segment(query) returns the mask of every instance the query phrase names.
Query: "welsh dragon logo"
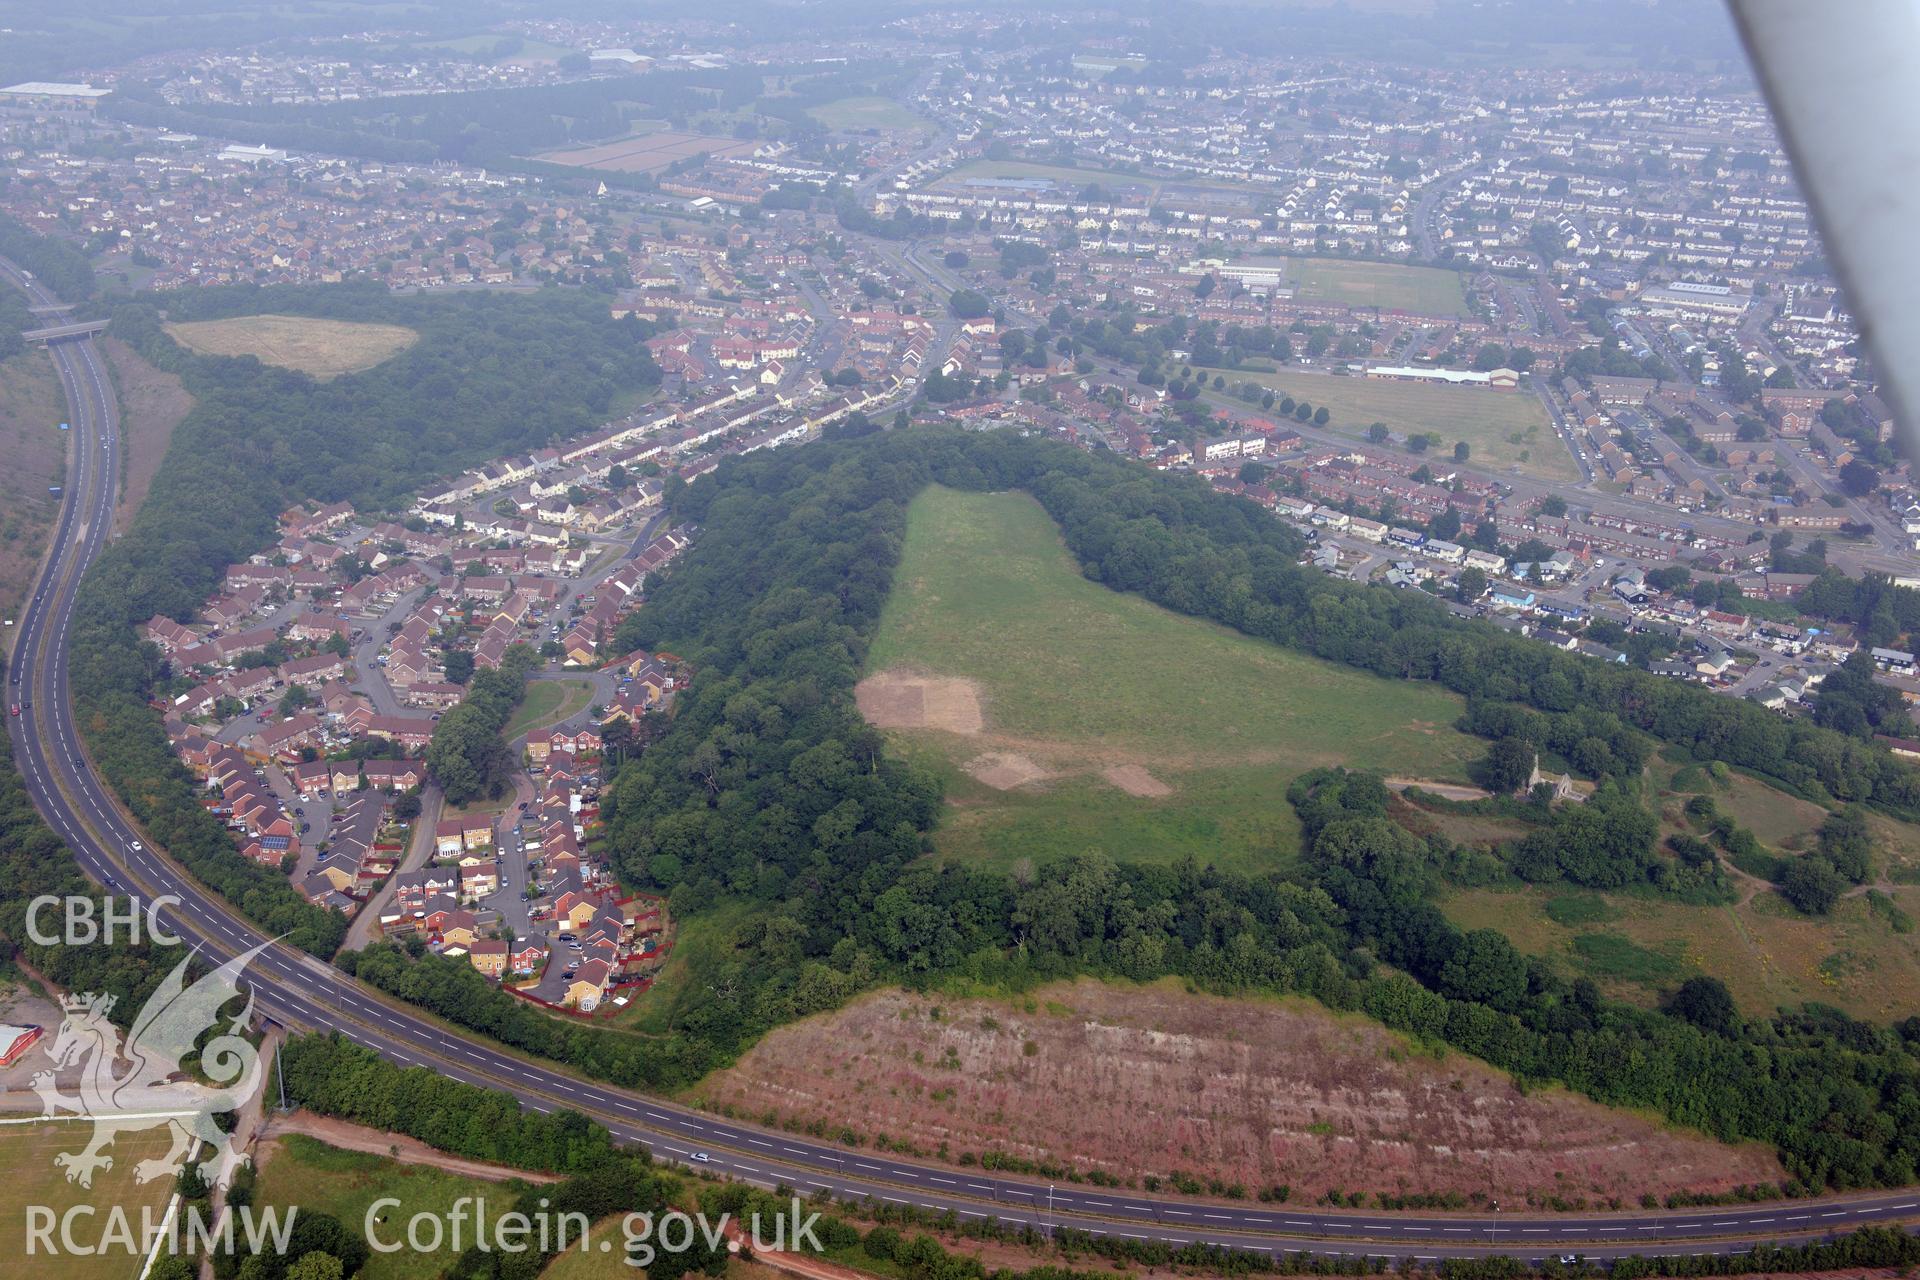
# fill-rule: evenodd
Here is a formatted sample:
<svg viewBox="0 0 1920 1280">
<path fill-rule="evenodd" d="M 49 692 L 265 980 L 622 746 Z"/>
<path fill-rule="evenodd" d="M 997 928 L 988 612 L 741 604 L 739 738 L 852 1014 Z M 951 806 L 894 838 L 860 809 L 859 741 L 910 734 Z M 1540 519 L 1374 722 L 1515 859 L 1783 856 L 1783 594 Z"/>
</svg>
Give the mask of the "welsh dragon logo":
<svg viewBox="0 0 1920 1280">
<path fill-rule="evenodd" d="M 172 1129 L 172 1145 L 164 1156 L 139 1163 L 134 1172 L 139 1183 L 178 1175 L 203 1142 L 213 1151 L 196 1167 L 209 1186 L 225 1181 L 247 1157 L 234 1151 L 231 1137 L 215 1123 L 216 1114 L 237 1110 L 259 1085 L 262 1070 L 256 1048 L 242 1034 L 252 1013 L 252 1001 L 201 1047 L 201 1036 L 221 1023 L 221 1010 L 239 994 L 238 975 L 267 944 L 262 942 L 189 985 L 185 979 L 192 956 L 182 960 L 143 1006 L 125 1041 L 109 1019 L 115 997 L 91 993 L 63 998 L 64 1019 L 49 1052 L 56 1068 L 86 1062 L 77 1097 L 59 1094 L 52 1069 L 37 1073 L 32 1080 L 48 1119 L 67 1113 L 94 1119 L 92 1139 L 83 1150 L 55 1155 L 68 1180 L 90 1188 L 95 1171 L 112 1169 L 113 1157 L 106 1151 L 121 1133 L 166 1126 Z M 182 1063 L 198 1046 L 197 1073 L 212 1084 L 180 1080 Z M 122 1075 L 113 1074 L 122 1060 L 131 1065 Z"/>
</svg>

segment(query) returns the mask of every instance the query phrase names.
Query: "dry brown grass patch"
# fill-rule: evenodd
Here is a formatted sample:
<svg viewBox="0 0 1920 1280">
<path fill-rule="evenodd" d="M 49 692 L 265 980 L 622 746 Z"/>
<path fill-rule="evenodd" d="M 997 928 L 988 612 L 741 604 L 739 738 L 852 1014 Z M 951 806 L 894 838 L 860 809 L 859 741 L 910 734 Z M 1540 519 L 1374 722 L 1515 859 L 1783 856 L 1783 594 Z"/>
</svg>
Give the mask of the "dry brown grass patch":
<svg viewBox="0 0 1920 1280">
<path fill-rule="evenodd" d="M 1145 798 L 1157 798 L 1171 795 L 1173 789 L 1142 766 L 1128 764 L 1108 767 L 1103 772 L 1103 777 L 1111 784 L 1130 795 Z"/>
<path fill-rule="evenodd" d="M 283 315 L 256 315 L 168 324 L 165 330 L 180 344 L 200 354 L 233 357 L 251 355 L 266 363 L 299 371 L 323 380 L 373 367 L 413 345 L 420 336 L 415 330 L 398 325 Z"/>
<path fill-rule="evenodd" d="M 1045 780 L 1052 775 L 1029 757 L 1018 753 L 1006 752 L 988 752 L 968 761 L 963 767 L 968 774 L 985 784 L 998 790 L 1007 790 Z"/>
<path fill-rule="evenodd" d="M 966 735 L 979 735 L 984 727 L 979 686 L 974 680 L 933 676 L 895 669 L 878 673 L 858 683 L 855 690 L 856 704 L 868 722 L 881 729 L 932 729 Z"/>
</svg>

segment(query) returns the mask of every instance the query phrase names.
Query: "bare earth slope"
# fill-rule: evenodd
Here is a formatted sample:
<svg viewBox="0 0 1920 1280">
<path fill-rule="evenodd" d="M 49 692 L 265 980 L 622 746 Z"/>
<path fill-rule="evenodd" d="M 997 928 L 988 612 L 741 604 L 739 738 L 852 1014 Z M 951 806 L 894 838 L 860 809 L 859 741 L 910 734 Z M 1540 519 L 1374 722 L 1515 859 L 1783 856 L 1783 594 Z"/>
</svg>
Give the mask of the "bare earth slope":
<svg viewBox="0 0 1920 1280">
<path fill-rule="evenodd" d="M 1636 1203 L 1643 1192 L 1722 1190 L 1783 1176 L 1773 1154 L 1757 1147 L 1736 1148 L 1557 1091 L 1519 1092 L 1505 1075 L 1460 1054 L 1436 1057 L 1360 1016 L 1338 1016 L 1306 1001 L 1222 998 L 1187 993 L 1173 984 L 1125 988 L 1084 980 L 1045 988 L 1028 1001 L 962 1000 L 889 991 L 769 1034 L 735 1066 L 701 1084 L 698 1096 L 744 1116 L 825 1122 L 831 1134 L 847 1127 L 867 1142 L 880 1136 L 952 1159 L 989 1151 L 1109 1173 L 1125 1181 L 1179 1172 L 1254 1189 L 1287 1183 L 1296 1201 L 1317 1199 L 1328 1190 L 1479 1195 L 1511 1202 L 1552 1197 Z"/>
</svg>

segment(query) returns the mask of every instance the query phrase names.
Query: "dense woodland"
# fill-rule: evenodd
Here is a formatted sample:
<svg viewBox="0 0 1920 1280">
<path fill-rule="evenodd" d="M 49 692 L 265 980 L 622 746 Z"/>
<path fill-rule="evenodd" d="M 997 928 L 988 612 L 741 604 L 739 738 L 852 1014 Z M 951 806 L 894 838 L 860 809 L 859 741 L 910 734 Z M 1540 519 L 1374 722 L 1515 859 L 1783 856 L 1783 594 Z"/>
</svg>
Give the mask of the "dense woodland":
<svg viewBox="0 0 1920 1280">
<path fill-rule="evenodd" d="M 36 327 L 35 317 L 31 313 L 29 300 L 23 292 L 11 286 L 0 287 L 0 359 L 5 359 L 21 353 L 27 349 L 27 342 L 22 336 L 22 331 Z"/>
<path fill-rule="evenodd" d="M 448 803 L 461 806 L 483 796 L 499 797 L 517 763 L 501 732 L 523 698 L 529 673 L 540 664 L 537 655 L 527 645 L 514 645 L 506 652 L 500 666 L 474 675 L 461 702 L 438 719 L 425 758 Z"/>
<path fill-rule="evenodd" d="M 94 274 L 90 260 L 78 244 L 34 233 L 10 215 L 0 214 L 0 256 L 33 273 L 38 281 L 65 302 L 80 303 L 92 296 L 95 286 Z"/>
<path fill-rule="evenodd" d="M 128 536 L 108 546 L 83 580 L 73 622 L 72 679 L 82 729 L 104 774 L 160 844 L 267 930 L 324 955 L 337 949 L 346 925 L 338 914 L 306 904 L 277 871 L 241 859 L 223 825 L 199 807 L 192 780 L 170 752 L 149 701 L 166 665 L 133 629 L 157 613 L 186 620 L 218 582 L 223 567 L 272 544 L 278 513 L 303 500 L 347 500 L 368 513 L 393 509 L 423 483 L 502 453 L 534 449 L 604 423 L 620 397 L 656 385 L 659 372 L 643 346 L 645 326 L 608 320 L 603 298 L 580 292 L 400 299 L 377 287 L 328 288 L 207 289 L 167 297 L 169 319 L 200 319 L 271 312 L 407 324 L 422 335 L 416 344 L 375 368 L 324 382 L 253 359 L 192 356 L 166 336 L 154 302 L 127 303 L 114 314 L 113 330 L 159 367 L 178 372 L 198 403 L 181 425 Z"/>
<path fill-rule="evenodd" d="M 542 1113 L 524 1109 L 509 1095 L 448 1078 L 427 1068 L 403 1068 L 337 1034 L 293 1036 L 282 1047 L 278 1065 L 291 1103 L 382 1130 L 407 1135 L 453 1155 L 539 1172 L 572 1173 L 597 1167 L 615 1156 L 611 1138 L 605 1128 L 570 1110 Z"/>
</svg>

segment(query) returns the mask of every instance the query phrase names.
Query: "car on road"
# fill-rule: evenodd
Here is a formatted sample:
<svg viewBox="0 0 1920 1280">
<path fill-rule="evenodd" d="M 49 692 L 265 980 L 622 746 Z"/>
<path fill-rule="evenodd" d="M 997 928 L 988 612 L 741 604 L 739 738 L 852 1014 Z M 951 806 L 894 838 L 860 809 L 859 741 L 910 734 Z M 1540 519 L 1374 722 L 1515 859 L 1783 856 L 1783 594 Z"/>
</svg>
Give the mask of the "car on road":
<svg viewBox="0 0 1920 1280">
<path fill-rule="evenodd" d="M 140 840 L 134 840 L 129 843 L 129 850 L 137 853 L 144 851 L 144 846 Z"/>
<path fill-rule="evenodd" d="M 15 717 L 20 716 L 21 712 L 20 704 L 14 703 L 11 707 L 11 715 Z"/>
<path fill-rule="evenodd" d="M 712 1162 L 709 1153 L 702 1151 L 697 1151 L 692 1154 L 692 1159 L 697 1162 L 706 1163 Z"/>
</svg>

